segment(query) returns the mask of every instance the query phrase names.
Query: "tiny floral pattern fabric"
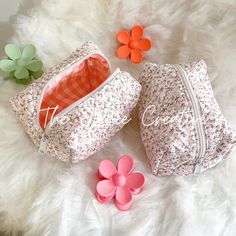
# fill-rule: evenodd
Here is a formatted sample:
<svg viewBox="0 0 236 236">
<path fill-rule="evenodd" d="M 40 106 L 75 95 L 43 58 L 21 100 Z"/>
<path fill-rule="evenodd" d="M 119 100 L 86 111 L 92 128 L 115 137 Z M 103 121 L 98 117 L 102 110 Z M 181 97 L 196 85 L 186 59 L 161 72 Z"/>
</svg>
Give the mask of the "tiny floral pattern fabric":
<svg viewBox="0 0 236 236">
<path fill-rule="evenodd" d="M 120 158 L 118 162 L 117 168 L 110 160 L 104 160 L 100 162 L 98 170 L 98 177 L 102 180 L 98 182 L 96 188 L 97 198 L 101 203 L 105 203 L 110 201 L 114 197 L 115 204 L 119 210 L 128 210 L 132 204 L 133 194 L 138 194 L 142 189 L 144 185 L 145 179 L 142 173 L 136 172 L 132 174 L 133 166 L 133 159 L 129 156 L 125 155 Z"/>
<path fill-rule="evenodd" d="M 153 173 L 160 176 L 200 174 L 207 169 L 211 168 L 227 158 L 236 141 L 236 136 L 234 131 L 222 114 L 215 98 L 207 73 L 207 65 L 202 59 L 189 64 L 173 65 L 171 64 L 159 65 L 152 63 L 147 63 L 140 77 L 140 81 L 142 86 L 142 90 L 139 105 L 140 129 L 142 140 L 146 149 L 146 153 L 151 165 Z M 194 114 L 194 107 L 184 81 L 183 75 L 180 71 L 179 67 L 181 68 L 190 84 L 193 89 L 194 95 L 199 105 L 200 113 L 199 121 Z M 205 140 L 203 144 L 198 133 L 199 129 L 198 123 L 202 124 Z M 200 145 L 205 147 L 204 155 L 200 155 Z"/>
<path fill-rule="evenodd" d="M 131 61 L 136 64 L 140 63 L 143 59 L 142 51 L 147 51 L 151 48 L 152 44 L 150 39 L 146 38 L 142 38 L 143 36 L 144 31 L 143 27 L 137 25 L 137 26 L 132 27 L 131 32 L 131 33 L 125 30 L 118 32 L 117 36 L 117 40 L 122 44 L 117 50 L 117 56 L 120 58 L 127 58 L 130 56 Z"/>
<path fill-rule="evenodd" d="M 95 44 L 89 41 L 76 50 L 66 59 L 45 72 L 42 77 L 17 94 L 16 96 L 10 99 L 10 103 L 13 110 L 16 114 L 28 134 L 41 153 L 41 146 L 46 155 L 52 156 L 59 160 L 66 162 L 74 163 L 87 158 L 102 148 L 110 139 L 114 135 L 125 125 L 124 117 L 129 118 L 133 109 L 138 102 L 141 88 L 140 84 L 128 73 L 119 69 L 109 76 L 105 82 L 96 90 L 76 102 L 75 106 L 72 105 L 63 115 L 54 117 L 54 122 L 49 128 L 45 137 L 45 131 L 41 128 L 39 120 L 40 106 L 44 90 L 50 81 L 54 82 L 58 79 L 65 78 L 60 76 L 72 71 L 85 60 L 89 62 L 92 56 L 99 55 L 105 58 L 103 54 Z M 90 68 L 95 68 L 93 63 Z"/>
</svg>

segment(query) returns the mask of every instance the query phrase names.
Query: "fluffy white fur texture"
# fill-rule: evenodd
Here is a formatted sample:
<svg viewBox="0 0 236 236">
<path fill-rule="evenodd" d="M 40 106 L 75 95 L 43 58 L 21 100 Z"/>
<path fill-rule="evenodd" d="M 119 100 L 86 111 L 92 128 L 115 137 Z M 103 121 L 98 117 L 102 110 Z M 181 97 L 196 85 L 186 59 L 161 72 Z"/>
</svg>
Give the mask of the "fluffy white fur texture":
<svg viewBox="0 0 236 236">
<path fill-rule="evenodd" d="M 8 99 L 24 87 L 10 82 L 4 82 L 1 77 L 0 96 L 0 205 L 0 231 L 14 235 L 18 234 L 34 236 L 55 236 L 100 235 L 109 236 L 113 235 L 132 236 L 173 236 L 177 235 L 186 236 L 236 236 L 236 150 L 232 153 L 230 158 L 216 167 L 197 177 L 155 177 L 151 172 L 141 141 L 136 117 L 124 128 L 98 153 L 87 160 L 72 166 L 66 165 L 50 158 L 42 158 L 33 144 L 24 132 L 22 127 L 9 107 Z M 114 34 L 122 28 L 129 28 L 135 24 L 142 24 L 145 28 L 145 34 L 153 39 L 153 49 L 145 55 L 145 61 L 152 61 L 160 63 L 177 63 L 202 58 L 207 61 L 211 80 L 215 94 L 223 113 L 236 129 L 236 3 L 232 0 L 145 0 L 43 0 L 25 14 L 17 16 L 14 26 L 14 37 L 8 40 L 22 45 L 31 42 L 37 46 L 38 53 L 47 68 L 58 62 L 87 40 L 92 40 L 100 46 L 111 61 L 114 68 L 119 67 L 137 76 L 143 65 L 133 65 L 129 61 L 117 59 L 115 55 L 117 44 Z M 99 161 L 106 158 L 116 161 L 121 154 L 129 154 L 135 158 L 135 169 L 143 172 L 146 177 L 146 184 L 143 192 L 136 196 L 131 211 L 119 212 L 112 203 L 103 205 L 97 202 L 94 193 L 96 182 L 96 172 Z M 21 5 L 27 1 L 22 0 Z"/>
</svg>

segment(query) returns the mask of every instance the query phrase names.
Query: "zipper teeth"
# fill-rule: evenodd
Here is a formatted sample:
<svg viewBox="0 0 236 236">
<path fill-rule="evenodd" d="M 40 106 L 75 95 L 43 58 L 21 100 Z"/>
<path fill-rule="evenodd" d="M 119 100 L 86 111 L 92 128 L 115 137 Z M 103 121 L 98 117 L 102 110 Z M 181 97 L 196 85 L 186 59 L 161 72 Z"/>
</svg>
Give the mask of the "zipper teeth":
<svg viewBox="0 0 236 236">
<path fill-rule="evenodd" d="M 57 119 L 59 119 L 69 112 L 81 103 L 85 101 L 85 100 L 89 98 L 95 93 L 100 90 L 107 84 L 119 73 L 120 73 L 120 69 L 118 68 L 117 68 L 114 73 L 111 74 L 101 85 L 91 92 L 85 96 L 73 103 L 69 106 L 63 110 L 53 117 L 53 121 L 48 123 L 46 127 L 45 126 L 44 134 L 48 134 L 47 133 L 49 130 L 54 124 Z"/>
<path fill-rule="evenodd" d="M 201 114 L 199 102 L 197 98 L 190 82 L 186 75 L 185 71 L 184 70 L 180 65 L 176 65 L 178 70 L 180 73 L 182 79 L 190 97 L 193 107 L 194 115 L 197 120 L 195 121 L 196 125 L 197 133 L 199 141 L 199 149 L 198 160 L 200 163 L 201 159 L 202 158 L 203 158 L 206 151 L 206 139 L 205 134 L 204 127 L 201 120 Z"/>
</svg>

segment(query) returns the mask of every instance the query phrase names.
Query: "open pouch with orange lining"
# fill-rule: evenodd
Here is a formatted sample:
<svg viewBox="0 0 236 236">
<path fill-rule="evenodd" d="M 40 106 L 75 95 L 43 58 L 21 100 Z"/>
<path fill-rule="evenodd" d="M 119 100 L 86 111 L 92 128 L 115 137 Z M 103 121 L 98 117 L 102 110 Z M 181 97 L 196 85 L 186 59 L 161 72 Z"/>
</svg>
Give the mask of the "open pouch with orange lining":
<svg viewBox="0 0 236 236">
<path fill-rule="evenodd" d="M 41 78 L 30 85 L 10 100 L 11 106 L 24 127 L 26 131 L 33 141 L 38 147 L 41 154 L 47 154 L 63 161 L 75 163 L 79 160 L 85 159 L 96 152 L 104 146 L 114 134 L 122 128 L 128 119 L 139 98 L 141 87 L 139 83 L 129 74 L 118 69 L 111 73 L 110 64 L 109 62 L 96 45 L 91 42 L 87 42 L 80 48 L 73 52 L 67 59 L 50 69 Z"/>
</svg>

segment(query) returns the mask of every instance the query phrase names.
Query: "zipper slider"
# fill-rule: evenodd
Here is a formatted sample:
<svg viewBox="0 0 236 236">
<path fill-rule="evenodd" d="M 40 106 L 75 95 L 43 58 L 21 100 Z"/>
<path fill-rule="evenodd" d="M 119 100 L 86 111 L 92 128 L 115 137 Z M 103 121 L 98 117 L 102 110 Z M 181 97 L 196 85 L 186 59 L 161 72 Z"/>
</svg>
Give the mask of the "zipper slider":
<svg viewBox="0 0 236 236">
<path fill-rule="evenodd" d="M 40 143 L 39 148 L 39 152 L 42 156 L 43 155 L 46 153 L 46 149 L 47 143 L 46 144 L 47 139 L 47 135 L 46 135 L 43 133 Z"/>
</svg>

